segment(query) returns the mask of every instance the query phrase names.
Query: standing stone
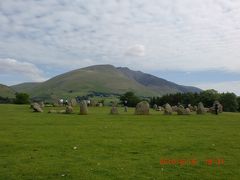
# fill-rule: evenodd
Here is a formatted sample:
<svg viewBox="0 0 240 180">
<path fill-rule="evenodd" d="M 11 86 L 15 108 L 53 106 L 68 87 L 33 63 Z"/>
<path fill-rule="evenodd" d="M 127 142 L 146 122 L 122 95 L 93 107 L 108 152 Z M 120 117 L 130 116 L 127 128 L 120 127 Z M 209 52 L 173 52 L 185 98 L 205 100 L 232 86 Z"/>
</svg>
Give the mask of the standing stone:
<svg viewBox="0 0 240 180">
<path fill-rule="evenodd" d="M 190 115 L 191 113 L 191 112 L 190 108 L 186 108 L 185 111 L 185 112 L 186 115 Z"/>
<path fill-rule="evenodd" d="M 38 103 L 34 103 L 31 105 L 33 110 L 35 111 L 33 112 L 43 112 L 43 111 L 39 104 Z"/>
<path fill-rule="evenodd" d="M 80 115 L 87 115 L 88 114 L 88 110 L 86 101 L 84 100 L 80 102 Z"/>
<path fill-rule="evenodd" d="M 179 106 L 172 106 L 172 110 L 173 112 L 177 112 L 179 108 L 177 107 Z"/>
<path fill-rule="evenodd" d="M 97 101 L 92 99 L 90 101 L 90 106 L 92 107 L 96 107 L 97 103 Z"/>
<path fill-rule="evenodd" d="M 160 106 L 158 106 L 156 110 L 157 111 L 162 111 L 163 108 Z"/>
<path fill-rule="evenodd" d="M 197 112 L 196 110 L 197 114 L 205 114 L 206 112 L 206 111 L 202 102 L 199 102 L 197 108 Z"/>
<path fill-rule="evenodd" d="M 197 105 L 193 106 L 193 111 L 197 111 L 197 106 L 195 106 Z"/>
<path fill-rule="evenodd" d="M 77 105 L 77 102 L 75 98 L 73 98 L 70 100 L 70 104 L 72 107 Z"/>
<path fill-rule="evenodd" d="M 191 112 L 194 111 L 194 107 L 190 104 L 188 104 L 188 107 Z"/>
<path fill-rule="evenodd" d="M 149 113 L 149 103 L 147 101 L 143 101 L 141 102 L 140 102 L 136 105 L 135 112 L 136 115 L 148 115 Z"/>
<path fill-rule="evenodd" d="M 185 115 L 185 108 L 181 105 L 180 104 L 177 110 L 177 114 L 180 115 Z"/>
<path fill-rule="evenodd" d="M 43 101 L 42 101 L 40 102 L 39 103 L 40 107 L 43 108 L 45 107 L 45 105 Z"/>
<path fill-rule="evenodd" d="M 171 115 L 173 111 L 171 106 L 167 103 L 166 105 L 165 103 L 164 114 L 167 115 Z"/>
<path fill-rule="evenodd" d="M 110 111 L 110 114 L 115 115 L 119 114 L 118 110 L 116 106 L 113 106 Z"/>
<path fill-rule="evenodd" d="M 181 104 L 178 108 L 177 113 L 179 115 L 190 115 L 191 110 L 188 108 L 185 109 Z"/>
<path fill-rule="evenodd" d="M 68 106 L 70 105 L 66 106 L 66 114 L 70 114 L 73 113 L 73 109 L 72 106 Z"/>
<path fill-rule="evenodd" d="M 158 108 L 157 104 L 154 104 L 153 107 L 154 110 L 157 110 Z"/>
<path fill-rule="evenodd" d="M 218 113 L 222 113 L 223 111 L 223 107 L 220 103 L 220 102 L 216 100 L 217 101 L 214 101 L 212 109 L 212 113 L 215 113 L 215 106 L 219 107 L 218 108 Z"/>
</svg>

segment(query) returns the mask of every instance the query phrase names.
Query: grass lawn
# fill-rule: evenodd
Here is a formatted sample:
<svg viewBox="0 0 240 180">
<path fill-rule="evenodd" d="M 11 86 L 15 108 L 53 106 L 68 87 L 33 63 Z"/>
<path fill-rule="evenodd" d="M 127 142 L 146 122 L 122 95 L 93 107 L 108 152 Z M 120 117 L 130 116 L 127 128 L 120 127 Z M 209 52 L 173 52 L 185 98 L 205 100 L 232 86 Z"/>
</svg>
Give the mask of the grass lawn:
<svg viewBox="0 0 240 180">
<path fill-rule="evenodd" d="M 141 116 L 133 115 L 133 109 L 130 109 L 128 113 L 124 113 L 120 108 L 121 115 L 109 115 L 110 107 L 96 108 L 89 108 L 89 115 L 78 116 L 79 108 L 75 107 L 75 114 L 68 115 L 64 114 L 47 114 L 48 109 L 44 108 L 44 113 L 32 113 L 28 106 L 14 105 L 0 105 L 0 180 L 17 179 L 42 179 L 46 180 L 53 179 L 101 179 L 105 180 L 110 179 L 197 179 L 224 179 L 228 180 L 235 179 L 240 179 L 240 113 L 224 113 L 218 116 L 209 114 L 208 115 L 166 116 L 159 112 L 152 111 L 150 116 Z M 173 160 L 169 161 L 162 162 L 163 160 Z"/>
</svg>

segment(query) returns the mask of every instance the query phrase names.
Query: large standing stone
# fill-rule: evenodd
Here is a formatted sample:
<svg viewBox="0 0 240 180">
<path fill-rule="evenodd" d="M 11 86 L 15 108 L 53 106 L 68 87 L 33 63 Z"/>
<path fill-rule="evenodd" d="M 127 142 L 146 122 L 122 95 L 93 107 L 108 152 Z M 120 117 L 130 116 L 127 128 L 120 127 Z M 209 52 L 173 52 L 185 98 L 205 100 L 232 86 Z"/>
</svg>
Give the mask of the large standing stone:
<svg viewBox="0 0 240 180">
<path fill-rule="evenodd" d="M 84 100 L 80 102 L 80 115 L 87 115 L 88 114 L 88 110 L 86 101 Z"/>
<path fill-rule="evenodd" d="M 167 103 L 166 105 L 165 103 L 164 114 L 167 115 L 171 115 L 173 111 L 171 106 Z"/>
<path fill-rule="evenodd" d="M 116 106 L 113 106 L 110 111 L 110 114 L 115 115 L 119 114 L 118 109 Z"/>
<path fill-rule="evenodd" d="M 149 103 L 147 101 L 143 101 L 141 102 L 140 102 L 136 105 L 135 112 L 136 115 L 148 115 L 149 113 Z"/>
<path fill-rule="evenodd" d="M 35 113 L 36 112 L 43 112 L 43 111 L 39 104 L 37 103 L 33 103 L 31 106 Z"/>
<path fill-rule="evenodd" d="M 66 114 L 70 114 L 73 113 L 73 109 L 72 106 L 68 106 L 70 105 L 66 106 Z"/>
<path fill-rule="evenodd" d="M 223 107 L 220 103 L 220 102 L 216 100 L 217 101 L 214 101 L 213 105 L 210 109 L 210 110 L 212 113 L 216 113 L 215 110 L 216 105 L 217 107 L 217 113 L 222 113 L 223 111 Z"/>
<path fill-rule="evenodd" d="M 206 108 L 205 110 L 204 106 L 202 102 L 199 102 L 197 108 L 197 112 L 196 110 L 197 114 L 205 114 L 206 112 Z"/>
</svg>

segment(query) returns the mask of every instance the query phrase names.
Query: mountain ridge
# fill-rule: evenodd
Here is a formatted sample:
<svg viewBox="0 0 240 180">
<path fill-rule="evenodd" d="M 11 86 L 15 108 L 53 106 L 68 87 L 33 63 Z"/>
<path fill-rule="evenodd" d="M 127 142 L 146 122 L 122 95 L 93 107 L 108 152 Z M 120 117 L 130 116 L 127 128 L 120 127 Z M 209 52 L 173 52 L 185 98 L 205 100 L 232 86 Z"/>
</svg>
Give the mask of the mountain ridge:
<svg viewBox="0 0 240 180">
<path fill-rule="evenodd" d="M 122 94 L 128 91 L 132 91 L 140 96 L 160 96 L 166 94 L 180 92 L 200 92 L 201 89 L 193 87 L 183 86 L 152 75 L 144 73 L 140 71 L 134 71 L 126 67 L 115 67 L 109 64 L 103 65 L 95 65 L 73 70 L 56 76 L 46 81 L 39 83 L 23 83 L 11 86 L 15 91 L 20 92 L 24 92 L 29 93 L 31 97 L 35 97 L 50 98 L 54 99 L 60 97 L 72 97 L 86 94 L 93 91 L 98 92 L 113 94 Z"/>
<path fill-rule="evenodd" d="M 2 84 L 0 84 L 0 97 L 8 98 L 12 98 L 15 97 L 15 92 L 16 94 L 15 90 L 12 90 L 14 89 L 10 87 Z"/>
</svg>

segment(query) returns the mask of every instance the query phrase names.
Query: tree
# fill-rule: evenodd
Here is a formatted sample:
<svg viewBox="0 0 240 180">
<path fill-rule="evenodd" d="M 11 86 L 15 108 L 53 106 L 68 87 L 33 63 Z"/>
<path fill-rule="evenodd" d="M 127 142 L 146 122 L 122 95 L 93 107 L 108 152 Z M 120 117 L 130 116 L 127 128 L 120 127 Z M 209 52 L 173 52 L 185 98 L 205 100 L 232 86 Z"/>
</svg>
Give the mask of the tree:
<svg viewBox="0 0 240 180">
<path fill-rule="evenodd" d="M 200 98 L 199 101 L 200 101 L 205 105 L 203 106 L 210 107 L 212 106 L 214 101 L 217 100 L 219 100 L 219 94 L 216 90 L 212 89 L 204 91 L 203 90 L 200 94 Z"/>
<path fill-rule="evenodd" d="M 16 96 L 15 103 L 18 104 L 28 104 L 29 102 L 29 95 L 25 93 L 16 93 L 15 96 Z"/>
<path fill-rule="evenodd" d="M 240 111 L 240 95 L 238 98 L 237 96 L 238 108 L 239 113 Z"/>
<path fill-rule="evenodd" d="M 133 92 L 126 92 L 126 93 L 121 96 L 120 95 L 120 100 L 123 105 L 125 100 L 126 102 L 127 100 L 127 106 L 131 107 L 135 107 L 138 102 L 139 104 L 140 100 Z"/>
<path fill-rule="evenodd" d="M 231 112 L 236 112 L 238 109 L 238 105 L 239 105 L 237 101 L 237 96 L 233 93 L 222 93 L 220 97 L 220 102 L 222 103 L 224 111 Z"/>
</svg>

